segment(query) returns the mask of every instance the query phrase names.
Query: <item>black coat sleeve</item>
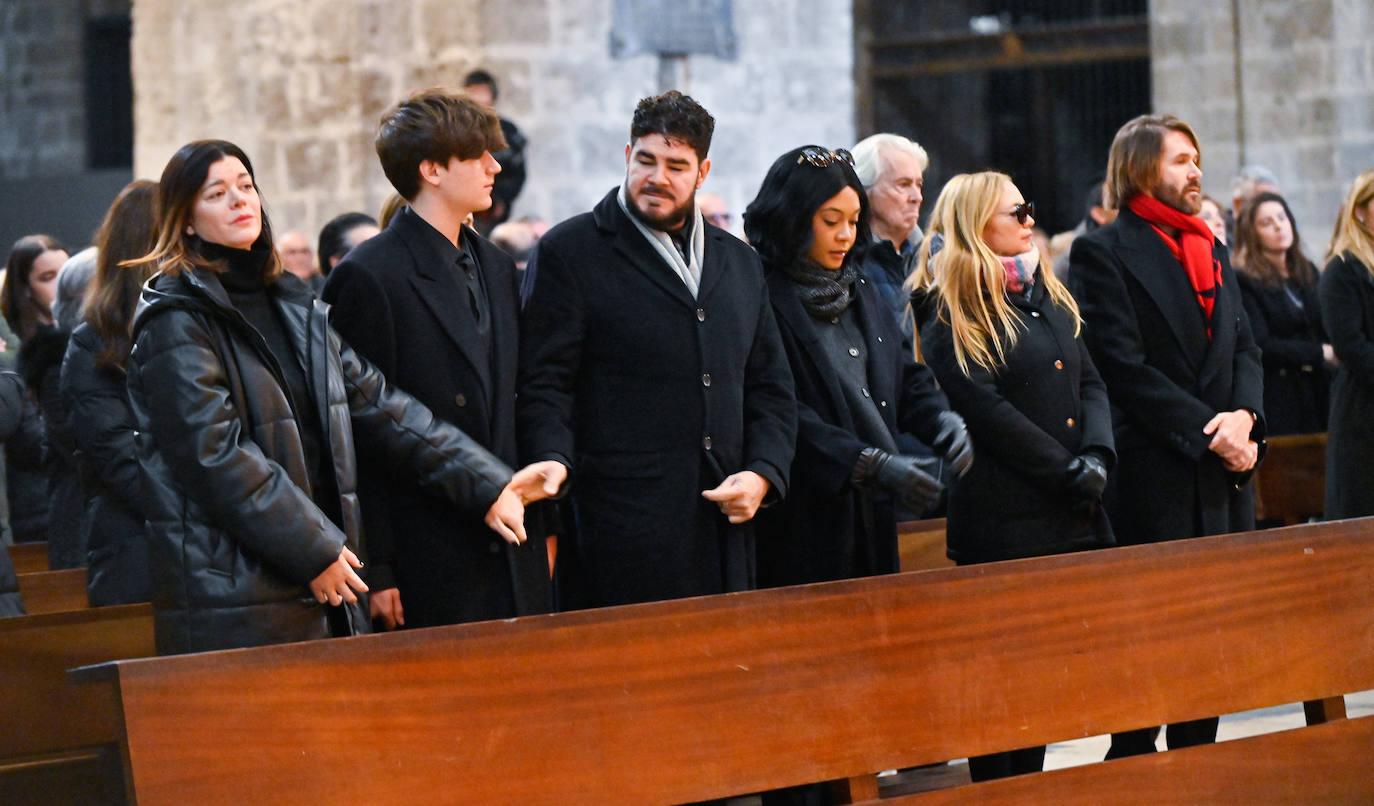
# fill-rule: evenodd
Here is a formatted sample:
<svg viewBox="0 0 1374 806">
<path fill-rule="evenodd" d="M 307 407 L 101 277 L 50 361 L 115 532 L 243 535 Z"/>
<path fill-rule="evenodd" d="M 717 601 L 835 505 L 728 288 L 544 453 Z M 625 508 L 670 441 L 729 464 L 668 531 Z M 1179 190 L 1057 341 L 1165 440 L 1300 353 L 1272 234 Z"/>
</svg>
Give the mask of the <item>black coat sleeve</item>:
<svg viewBox="0 0 1374 806">
<path fill-rule="evenodd" d="M 93 346 L 83 339 L 79 330 L 71 339 L 62 368 L 60 388 L 67 410 L 71 436 L 87 467 L 104 489 L 142 517 L 141 484 L 135 444 L 136 425 L 128 398 L 124 375 L 115 369 L 97 368 Z"/>
<path fill-rule="evenodd" d="M 1369 295 L 1370 273 L 1357 259 L 1338 256 L 1329 261 L 1320 281 L 1319 291 L 1324 325 L 1334 350 L 1351 381 L 1366 387 L 1374 387 L 1374 342 L 1365 330 L 1363 306 Z"/>
<path fill-rule="evenodd" d="M 540 244 L 530 264 L 539 263 L 537 282 L 530 283 L 531 274 L 527 276 L 528 295 L 522 320 L 517 403 L 517 429 L 522 461 L 555 459 L 571 467 L 574 454 L 574 436 L 572 422 L 575 383 L 580 366 L 582 343 L 586 328 L 585 307 L 582 291 L 563 255 Z"/>
<path fill-rule="evenodd" d="M 760 287 L 757 325 L 745 369 L 744 400 L 744 467 L 761 475 L 770 482 L 769 500 L 785 497 L 797 436 L 798 416 L 792 375 L 767 291 L 760 276 Z"/>
</svg>

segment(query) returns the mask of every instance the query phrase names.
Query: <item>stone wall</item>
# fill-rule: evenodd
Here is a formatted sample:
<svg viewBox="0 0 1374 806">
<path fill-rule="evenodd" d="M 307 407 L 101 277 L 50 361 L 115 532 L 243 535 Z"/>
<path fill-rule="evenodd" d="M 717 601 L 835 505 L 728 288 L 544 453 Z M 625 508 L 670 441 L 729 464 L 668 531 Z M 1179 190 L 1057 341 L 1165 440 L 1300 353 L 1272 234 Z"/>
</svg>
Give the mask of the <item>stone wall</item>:
<svg viewBox="0 0 1374 806">
<path fill-rule="evenodd" d="M 231 6 L 181 0 L 139 0 L 134 6 L 135 173 L 155 177 L 176 147 L 197 137 L 222 137 L 240 143 L 254 160 L 275 226 L 315 232 L 331 216 L 351 208 L 375 212 L 390 190 L 371 147 L 376 121 L 385 107 L 415 88 L 458 84 L 466 71 L 480 64 L 502 82 L 498 109 L 527 133 L 529 181 L 514 211 L 556 221 L 587 208 L 624 176 L 623 150 L 635 101 L 657 91 L 658 58 L 646 55 L 616 61 L 609 56 L 611 0 L 244 0 Z M 775 155 L 804 141 L 846 146 L 853 141 L 852 30 L 850 0 L 751 0 L 733 3 L 739 58 L 731 63 L 708 57 L 689 57 L 686 89 L 718 118 L 709 188 L 725 195 L 737 212 L 750 199 Z"/>
<path fill-rule="evenodd" d="M 0 120 L 6 122 L 0 128 L 0 179 L 15 179 L 66 173 L 85 162 L 86 144 L 81 41 L 81 0 L 6 0 L 0 4 Z"/>
<path fill-rule="evenodd" d="M 1204 188 L 1229 204 L 1231 177 L 1242 163 L 1260 163 L 1275 171 L 1295 213 L 1310 257 L 1319 261 L 1329 240 L 1337 208 L 1355 174 L 1374 167 L 1374 9 L 1366 0 L 1247 0 L 1241 3 L 1198 4 L 1187 0 L 1152 0 L 1151 21 L 1155 110 L 1178 115 L 1196 126 L 1203 145 Z"/>
</svg>

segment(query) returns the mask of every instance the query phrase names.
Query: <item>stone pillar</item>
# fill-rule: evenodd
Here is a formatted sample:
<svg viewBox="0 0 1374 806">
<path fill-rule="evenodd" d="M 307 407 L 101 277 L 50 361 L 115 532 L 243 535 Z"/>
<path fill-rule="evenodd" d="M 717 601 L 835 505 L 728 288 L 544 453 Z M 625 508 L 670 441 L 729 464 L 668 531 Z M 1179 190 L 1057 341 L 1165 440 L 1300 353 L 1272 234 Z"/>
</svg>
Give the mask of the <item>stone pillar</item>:
<svg viewBox="0 0 1374 806">
<path fill-rule="evenodd" d="M 1198 5 L 1186 0 L 1154 0 L 1150 3 L 1155 110 L 1176 114 L 1195 126 L 1203 143 L 1204 188 L 1229 205 L 1231 177 L 1243 163 L 1261 163 L 1275 171 L 1298 220 L 1309 256 L 1319 262 L 1327 246 L 1338 205 L 1354 176 L 1374 165 L 1374 8 L 1359 0 L 1249 0 Z"/>
</svg>

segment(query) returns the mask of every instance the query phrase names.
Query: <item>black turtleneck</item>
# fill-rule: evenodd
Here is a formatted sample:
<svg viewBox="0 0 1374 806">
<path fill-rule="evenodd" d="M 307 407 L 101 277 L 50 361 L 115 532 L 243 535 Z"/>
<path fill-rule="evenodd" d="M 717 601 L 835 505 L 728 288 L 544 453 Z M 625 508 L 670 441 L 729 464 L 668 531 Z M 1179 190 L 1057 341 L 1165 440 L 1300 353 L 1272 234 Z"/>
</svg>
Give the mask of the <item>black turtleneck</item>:
<svg viewBox="0 0 1374 806">
<path fill-rule="evenodd" d="M 283 391 L 296 418 L 315 502 L 336 523 L 340 520 L 339 503 L 332 470 L 327 453 L 324 429 L 313 400 L 304 365 L 298 352 L 288 336 L 272 298 L 273 290 L 263 277 L 263 270 L 271 251 L 264 246 L 245 251 L 203 241 L 199 250 L 205 257 L 224 262 L 225 270 L 218 277 L 232 304 L 261 336 L 280 369 L 286 387 Z"/>
</svg>

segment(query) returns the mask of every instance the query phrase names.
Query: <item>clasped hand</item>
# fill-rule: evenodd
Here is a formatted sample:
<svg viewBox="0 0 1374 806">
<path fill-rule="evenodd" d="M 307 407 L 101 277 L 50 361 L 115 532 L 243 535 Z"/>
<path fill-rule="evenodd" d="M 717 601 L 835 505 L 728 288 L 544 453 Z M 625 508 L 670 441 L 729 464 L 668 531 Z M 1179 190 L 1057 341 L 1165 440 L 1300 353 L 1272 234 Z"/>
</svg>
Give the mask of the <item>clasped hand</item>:
<svg viewBox="0 0 1374 806">
<path fill-rule="evenodd" d="M 1239 409 L 1234 411 L 1217 413 L 1204 427 L 1203 433 L 1213 436 L 1208 447 L 1223 460 L 1223 465 L 1228 471 L 1241 472 L 1253 469 L 1258 459 L 1258 444 L 1249 438 L 1255 419 L 1249 410 Z"/>
<path fill-rule="evenodd" d="M 556 496 L 567 478 L 568 470 L 560 461 L 546 460 L 528 465 L 515 473 L 486 513 L 485 523 L 511 545 L 522 545 L 527 539 L 524 523 L 525 504 Z"/>
<path fill-rule="evenodd" d="M 756 472 L 746 470 L 729 475 L 718 487 L 702 492 L 702 497 L 715 503 L 732 524 L 745 523 L 753 518 L 762 502 L 770 487 L 769 481 Z"/>
</svg>

